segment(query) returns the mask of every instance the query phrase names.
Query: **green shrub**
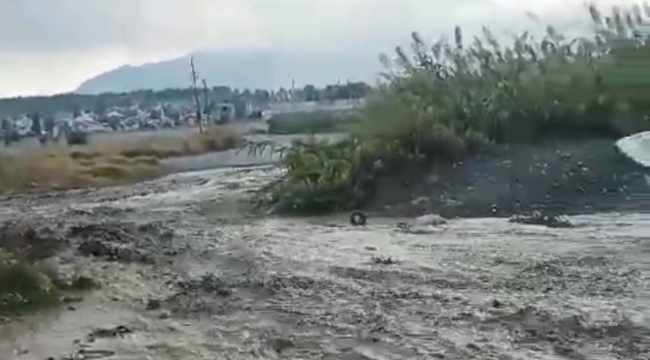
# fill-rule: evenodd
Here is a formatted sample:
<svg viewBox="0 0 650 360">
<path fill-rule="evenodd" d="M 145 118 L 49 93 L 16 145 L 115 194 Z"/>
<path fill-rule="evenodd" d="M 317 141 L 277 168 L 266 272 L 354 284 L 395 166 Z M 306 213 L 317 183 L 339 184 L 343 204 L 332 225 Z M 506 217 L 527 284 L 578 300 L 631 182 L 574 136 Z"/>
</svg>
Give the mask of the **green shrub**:
<svg viewBox="0 0 650 360">
<path fill-rule="evenodd" d="M 287 169 L 287 175 L 276 186 L 272 195 L 279 211 L 291 212 L 313 213 L 336 210 L 352 200 L 352 186 L 350 182 L 351 174 L 357 166 L 354 154 L 357 150 L 353 141 L 345 141 L 335 144 L 311 139 L 310 141 L 294 144 L 289 150 L 281 162 Z"/>
</svg>

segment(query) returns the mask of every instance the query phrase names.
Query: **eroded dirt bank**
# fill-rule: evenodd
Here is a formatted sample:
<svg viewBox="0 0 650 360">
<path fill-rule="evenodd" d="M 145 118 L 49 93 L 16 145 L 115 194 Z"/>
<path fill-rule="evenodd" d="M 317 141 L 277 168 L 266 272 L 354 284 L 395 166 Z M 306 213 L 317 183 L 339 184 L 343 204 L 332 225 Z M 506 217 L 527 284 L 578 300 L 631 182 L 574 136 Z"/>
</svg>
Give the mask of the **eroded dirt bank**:
<svg viewBox="0 0 650 360">
<path fill-rule="evenodd" d="M 404 169 L 396 176 L 390 176 L 380 179 L 375 197 L 367 206 L 367 210 L 395 215 L 410 216 L 433 212 L 452 217 L 458 216 L 466 217 L 504 216 L 537 210 L 563 214 L 577 214 L 611 212 L 650 212 L 650 174 L 616 151 L 613 140 L 579 140 L 571 142 L 549 142 L 544 144 L 514 146 L 509 149 L 501 149 L 493 154 L 469 158 L 453 167 L 445 166 L 436 168 L 420 167 L 411 167 Z"/>
<path fill-rule="evenodd" d="M 47 227 L 66 241 L 55 250 L 59 272 L 81 274 L 94 279 L 101 287 L 81 293 L 59 308 L 0 324 L 0 358 L 29 359 L 103 358 L 118 360 L 153 359 L 575 359 L 650 359 L 650 217 L 631 214 L 598 214 L 572 218 L 575 228 L 557 229 L 508 223 L 507 219 L 458 219 L 420 234 L 408 233 L 395 225 L 401 219 L 371 218 L 367 227 L 350 227 L 345 216 L 307 219 L 258 218 L 245 215 L 240 199 L 276 174 L 270 167 L 180 174 L 136 186 L 37 197 L 25 196 L 0 201 L 0 220 Z"/>
</svg>

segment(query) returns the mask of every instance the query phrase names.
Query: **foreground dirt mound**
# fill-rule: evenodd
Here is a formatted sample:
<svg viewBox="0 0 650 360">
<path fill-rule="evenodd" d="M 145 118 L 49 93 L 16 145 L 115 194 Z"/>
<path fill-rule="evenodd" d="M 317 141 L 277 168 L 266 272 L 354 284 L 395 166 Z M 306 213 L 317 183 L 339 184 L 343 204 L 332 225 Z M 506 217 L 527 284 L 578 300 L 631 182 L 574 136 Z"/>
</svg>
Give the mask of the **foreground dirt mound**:
<svg viewBox="0 0 650 360">
<path fill-rule="evenodd" d="M 160 224 L 148 224 L 137 226 L 133 223 L 108 222 L 110 223 L 89 223 L 72 226 L 67 234 L 70 238 L 79 240 L 78 251 L 85 256 L 103 257 L 112 260 L 131 262 L 135 261 L 146 262 L 153 262 L 153 253 L 157 253 L 168 245 L 173 237 L 173 232 L 165 228 Z"/>
<path fill-rule="evenodd" d="M 0 247 L 20 255 L 20 257 L 32 262 L 42 260 L 52 256 L 69 246 L 69 241 L 61 235 L 61 232 L 50 227 L 44 226 L 39 227 L 30 222 L 19 222 L 11 221 L 0 224 Z"/>
<path fill-rule="evenodd" d="M 616 151 L 612 140 L 592 140 L 567 143 L 549 143 L 542 145 L 513 147 L 489 156 L 471 158 L 452 167 L 417 169 L 406 169 L 399 175 L 380 180 L 375 199 L 366 208 L 370 210 L 385 212 L 389 214 L 414 216 L 432 212 L 450 216 L 508 216 L 537 210 L 552 214 L 573 214 L 609 211 L 647 211 L 650 207 L 650 187 L 643 170 Z"/>
</svg>

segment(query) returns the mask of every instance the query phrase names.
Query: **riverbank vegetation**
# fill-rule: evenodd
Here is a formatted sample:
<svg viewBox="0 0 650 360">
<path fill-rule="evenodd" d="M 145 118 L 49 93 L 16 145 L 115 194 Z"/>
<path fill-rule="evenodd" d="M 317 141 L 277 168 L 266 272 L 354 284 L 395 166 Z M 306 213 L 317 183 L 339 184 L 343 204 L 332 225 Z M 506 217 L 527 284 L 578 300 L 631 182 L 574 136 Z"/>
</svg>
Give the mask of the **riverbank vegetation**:
<svg viewBox="0 0 650 360">
<path fill-rule="evenodd" d="M 5 314 L 13 314 L 28 309 L 54 303 L 58 301 L 58 291 L 53 282 L 44 272 L 38 270 L 36 266 L 32 265 L 28 261 L 20 259 L 5 249 L 0 248 L 0 315 Z"/>
<path fill-rule="evenodd" d="M 363 112 L 361 122 L 347 140 L 337 143 L 310 141 L 295 144 L 288 149 L 276 149 L 287 153 L 282 163 L 287 173 L 268 188 L 269 202 L 275 204 L 276 210 L 306 213 L 340 210 L 358 206 L 368 197 L 378 176 L 414 164 L 429 166 L 454 163 L 465 157 L 490 148 L 520 143 L 542 142 L 549 139 L 602 138 L 617 138 L 650 128 L 645 116 L 650 99 L 648 92 L 624 91 L 627 87 L 644 85 L 633 80 L 643 78 L 642 67 L 623 69 L 621 60 L 634 54 L 649 54 L 644 45 L 636 48 L 631 44 L 634 30 L 650 15 L 650 8 L 635 6 L 627 10 L 613 9 L 610 16 L 604 16 L 593 5 L 588 8 L 595 30 L 593 38 L 567 38 L 549 26 L 541 40 L 526 32 L 518 36 L 508 45 L 500 44 L 488 29 L 483 29 L 483 35 L 467 42 L 460 27 L 455 28 L 453 41 L 440 40 L 431 45 L 425 43 L 417 33 L 412 34 L 411 52 L 398 47 L 394 56 L 381 56 L 387 68 L 382 85 Z M 257 152 L 268 144 L 248 144 Z"/>
<path fill-rule="evenodd" d="M 54 145 L 40 149 L 22 150 L 4 155 L 0 167 L 0 191 L 5 192 L 18 191 L 84 188 L 125 184 L 152 179 L 160 174 L 162 161 L 168 158 L 195 155 L 226 150 L 239 146 L 241 139 L 239 135 L 226 128 L 210 128 L 201 133 L 193 133 L 183 137 L 161 137 L 153 136 L 136 140 L 118 140 L 115 136 L 93 139 L 86 145 L 76 146 Z"/>
<path fill-rule="evenodd" d="M 322 110 L 324 111 L 303 112 L 280 114 L 274 115 L 272 119 L 268 120 L 268 133 L 278 135 L 306 134 L 346 132 L 350 130 L 352 124 L 358 123 L 359 117 L 356 112 L 351 110 L 340 111 L 336 111 Z"/>
</svg>

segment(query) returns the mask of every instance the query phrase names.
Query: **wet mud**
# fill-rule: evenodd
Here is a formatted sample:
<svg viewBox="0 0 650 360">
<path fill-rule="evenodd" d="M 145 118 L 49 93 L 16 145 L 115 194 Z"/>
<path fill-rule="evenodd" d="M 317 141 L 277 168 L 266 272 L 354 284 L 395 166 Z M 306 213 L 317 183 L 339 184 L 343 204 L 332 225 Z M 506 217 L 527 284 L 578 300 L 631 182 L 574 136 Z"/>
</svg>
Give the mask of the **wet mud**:
<svg viewBox="0 0 650 360">
<path fill-rule="evenodd" d="M 568 217 L 571 227 L 554 227 L 510 221 L 506 218 L 453 219 L 421 223 L 412 219 L 368 216 L 366 225 L 351 226 L 348 214 L 314 218 L 282 218 L 251 215 L 244 204 L 250 193 L 279 174 L 273 167 L 226 169 L 178 174 L 133 186 L 44 196 L 30 195 L 0 199 L 3 239 L 42 250 L 36 257 L 55 263 L 58 271 L 93 284 L 68 295 L 68 301 L 54 309 L 0 321 L 0 357 L 23 360 L 64 359 L 348 359 L 650 359 L 650 217 L 633 213 L 603 213 Z"/>
</svg>

